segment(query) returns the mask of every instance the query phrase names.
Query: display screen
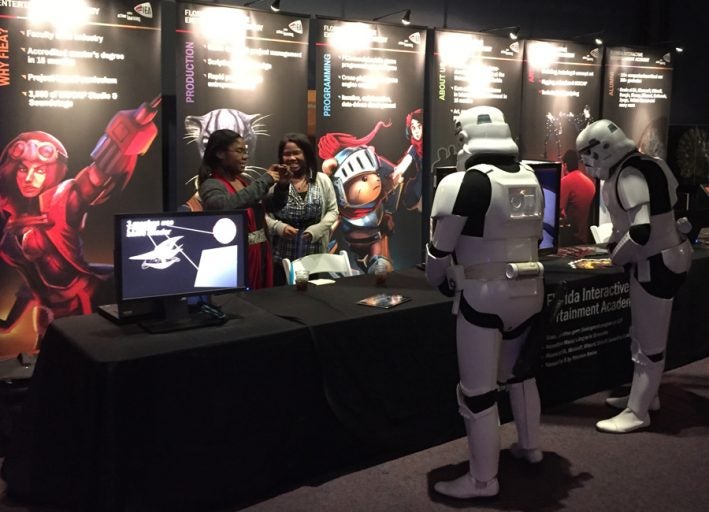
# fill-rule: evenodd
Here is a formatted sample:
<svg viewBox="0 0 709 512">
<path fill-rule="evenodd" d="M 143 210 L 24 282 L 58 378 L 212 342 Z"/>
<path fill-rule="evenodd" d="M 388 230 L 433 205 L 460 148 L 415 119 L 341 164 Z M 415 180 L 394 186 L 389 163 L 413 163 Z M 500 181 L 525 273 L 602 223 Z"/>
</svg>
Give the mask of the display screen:
<svg viewBox="0 0 709 512">
<path fill-rule="evenodd" d="M 115 265 L 118 301 L 198 295 L 246 289 L 247 247 L 248 241 L 244 211 L 227 211 L 223 212 L 192 212 L 137 214 L 120 214 L 115 216 Z"/>
<path fill-rule="evenodd" d="M 544 195 L 543 236 L 539 246 L 540 254 L 548 254 L 555 253 L 558 248 L 559 225 L 558 221 L 559 215 L 560 186 L 561 176 L 561 163 L 555 162 L 551 162 L 523 161 L 533 169 L 541 187 Z"/>
</svg>

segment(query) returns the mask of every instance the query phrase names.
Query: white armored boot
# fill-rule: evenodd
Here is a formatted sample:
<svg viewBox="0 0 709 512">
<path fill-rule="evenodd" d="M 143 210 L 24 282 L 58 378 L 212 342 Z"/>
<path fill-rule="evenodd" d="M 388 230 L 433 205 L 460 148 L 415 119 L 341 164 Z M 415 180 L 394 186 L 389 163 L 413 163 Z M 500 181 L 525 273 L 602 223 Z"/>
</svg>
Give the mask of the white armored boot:
<svg viewBox="0 0 709 512">
<path fill-rule="evenodd" d="M 532 378 L 524 381 L 507 385 L 513 417 L 518 435 L 518 442 L 510 446 L 510 451 L 514 457 L 526 460 L 530 463 L 538 463 L 543 459 L 543 453 L 539 446 L 539 434 L 541 406 L 536 380 Z"/>
<path fill-rule="evenodd" d="M 609 406 L 618 409 L 622 410 L 628 407 L 629 395 L 624 396 L 614 397 L 609 397 L 605 399 L 605 403 Z M 658 411 L 661 406 L 659 395 L 656 395 L 652 400 L 649 407 L 649 411 Z"/>
<path fill-rule="evenodd" d="M 499 492 L 499 486 L 497 478 L 500 445 L 498 408 L 496 404 L 478 413 L 473 413 L 462 401 L 460 386 L 458 389 L 460 412 L 464 419 L 466 429 L 469 453 L 469 472 L 454 480 L 437 482 L 433 488 L 439 493 L 453 498 L 464 499 L 496 496 Z"/>
<path fill-rule="evenodd" d="M 656 399 L 665 363 L 664 359 L 654 363 L 644 354 L 638 351 L 634 355 L 634 371 L 630 394 L 628 398 L 627 407 L 615 417 L 597 422 L 596 427 L 599 431 L 615 433 L 628 433 L 649 426 L 650 422 L 649 410 Z"/>
</svg>

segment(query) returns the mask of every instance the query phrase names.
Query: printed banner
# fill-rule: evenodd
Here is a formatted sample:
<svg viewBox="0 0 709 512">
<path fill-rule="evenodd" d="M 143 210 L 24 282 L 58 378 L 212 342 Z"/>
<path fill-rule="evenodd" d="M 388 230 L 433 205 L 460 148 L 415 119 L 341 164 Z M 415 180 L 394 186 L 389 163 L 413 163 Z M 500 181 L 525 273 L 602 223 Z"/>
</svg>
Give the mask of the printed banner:
<svg viewBox="0 0 709 512">
<path fill-rule="evenodd" d="M 433 88 L 431 95 L 431 124 L 437 128 L 427 138 L 430 144 L 432 181 L 435 185 L 435 169 L 441 167 L 455 166 L 457 153 L 454 130 L 455 119 L 461 111 L 480 105 L 492 106 L 501 109 L 510 127 L 513 139 L 519 143 L 519 121 L 521 100 L 522 56 L 522 43 L 505 38 L 483 34 L 436 30 L 435 35 L 435 47 L 430 82 Z"/>
<path fill-rule="evenodd" d="M 667 155 L 667 142 L 672 82 L 671 54 L 658 49 L 613 47 L 606 49 L 606 72 L 603 90 L 603 117 L 613 121 L 624 131 L 627 136 L 634 140 L 642 152 L 665 159 Z"/>
<path fill-rule="evenodd" d="M 569 42 L 525 41 L 524 75 L 522 95 L 521 132 L 521 157 L 525 159 L 560 161 L 567 150 L 575 150 L 576 137 L 585 126 L 598 119 L 601 88 L 601 48 Z"/>
<path fill-rule="evenodd" d="M 307 76 L 309 19 L 305 17 L 245 9 L 178 3 L 177 33 L 177 130 L 182 143 L 178 145 L 178 203 L 184 202 L 196 192 L 195 181 L 203 152 L 210 134 L 217 129 L 232 129 L 243 136 L 250 152 L 246 174 L 258 175 L 277 161 L 278 140 L 287 132 L 307 133 Z"/>
<path fill-rule="evenodd" d="M 547 290 L 546 301 L 551 314 L 546 326 L 546 341 L 542 356 L 542 366 L 538 380 L 541 394 L 545 396 L 554 396 L 560 402 L 616 386 L 628 379 L 631 372 L 631 362 L 629 344 L 630 312 L 629 283 L 624 274 L 610 273 L 592 276 L 588 279 L 565 282 L 556 289 Z M 559 388 L 559 383 L 564 383 L 564 389 Z"/>
<path fill-rule="evenodd" d="M 0 358 L 37 350 L 43 333 L 53 318 L 93 312 L 96 305 L 115 302 L 112 279 L 113 247 L 112 221 L 114 213 L 139 210 L 160 211 L 162 207 L 161 143 L 159 139 L 160 79 L 160 17 L 156 2 L 96 1 L 91 2 L 19 1 L 2 3 L 0 10 L 0 103 L 4 117 L 0 132 L 0 228 Z"/>
<path fill-rule="evenodd" d="M 338 249 L 348 251 L 354 267 L 366 272 L 372 272 L 376 259 L 387 258 L 395 268 L 410 266 L 422 260 L 421 227 L 424 129 L 423 110 L 426 31 L 421 28 L 327 20 L 319 20 L 316 42 L 316 113 L 318 152 L 325 172 L 333 179 L 340 212 L 340 221 L 335 235 Z"/>
</svg>

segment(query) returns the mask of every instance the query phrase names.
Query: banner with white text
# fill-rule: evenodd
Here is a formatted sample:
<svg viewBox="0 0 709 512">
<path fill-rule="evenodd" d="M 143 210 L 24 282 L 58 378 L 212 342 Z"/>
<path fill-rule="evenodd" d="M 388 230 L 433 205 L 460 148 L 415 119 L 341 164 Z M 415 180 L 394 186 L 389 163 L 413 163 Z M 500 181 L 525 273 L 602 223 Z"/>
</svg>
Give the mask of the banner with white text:
<svg viewBox="0 0 709 512">
<path fill-rule="evenodd" d="M 431 173 L 438 167 L 456 165 L 456 155 L 454 126 L 456 117 L 464 110 L 477 106 L 492 106 L 502 110 L 515 142 L 519 142 L 519 123 L 520 115 L 523 42 L 486 34 L 436 30 L 433 63 L 431 67 L 431 124 L 438 128 L 429 134 L 428 140 L 431 151 Z"/>
<path fill-rule="evenodd" d="M 426 30 L 422 28 L 318 19 L 316 43 L 316 132 L 318 143 L 318 155 L 325 171 L 331 176 L 336 192 L 341 217 L 336 236 L 338 247 L 349 252 L 354 267 L 364 272 L 372 272 L 376 260 L 384 259 L 397 268 L 410 266 L 422 259 L 421 226 L 424 133 L 423 116 Z"/>
<path fill-rule="evenodd" d="M 4 116 L 0 131 L 0 298 L 0 359 L 38 350 L 41 337 L 51 321 L 60 317 L 93 312 L 97 305 L 115 301 L 112 280 L 113 248 L 112 222 L 114 213 L 130 211 L 159 211 L 162 207 L 162 163 L 159 131 L 160 89 L 160 14 L 157 2 L 90 1 L 78 2 L 38 1 L 1 2 L 0 11 L 0 104 Z"/>
<path fill-rule="evenodd" d="M 630 311 L 629 283 L 625 274 L 609 273 L 591 275 L 586 279 L 564 281 L 554 289 L 546 289 L 546 301 L 551 317 L 547 320 L 544 346 L 538 381 L 541 396 L 554 397 L 555 404 L 619 385 L 628 379 L 632 371 L 629 345 Z"/>
<path fill-rule="evenodd" d="M 246 174 L 258 175 L 277 160 L 278 141 L 287 132 L 307 133 L 307 77 L 309 17 L 228 7 L 178 3 L 177 28 L 177 107 L 178 153 L 178 203 L 185 202 L 195 191 L 195 180 L 207 140 L 214 130 L 231 129 L 243 136 L 250 152 Z"/>
<path fill-rule="evenodd" d="M 561 41 L 529 41 L 525 41 L 524 74 L 522 93 L 521 135 L 520 146 L 521 157 L 525 159 L 559 161 L 567 150 L 575 150 L 576 137 L 582 129 L 597 119 L 600 111 L 602 51 L 600 47 Z"/>
<path fill-rule="evenodd" d="M 602 112 L 603 118 L 612 120 L 624 131 L 626 135 L 635 141 L 641 151 L 652 156 L 666 158 L 672 81 L 671 53 L 659 49 L 641 48 L 612 47 L 606 49 L 606 57 L 605 61 L 606 77 L 604 82 Z"/>
</svg>

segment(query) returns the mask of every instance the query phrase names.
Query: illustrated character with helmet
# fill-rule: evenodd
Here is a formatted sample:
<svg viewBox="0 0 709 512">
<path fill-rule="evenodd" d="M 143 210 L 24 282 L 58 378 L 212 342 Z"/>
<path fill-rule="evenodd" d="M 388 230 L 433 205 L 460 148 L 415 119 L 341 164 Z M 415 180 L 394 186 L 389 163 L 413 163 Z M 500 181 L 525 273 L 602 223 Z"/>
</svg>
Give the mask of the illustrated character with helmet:
<svg viewBox="0 0 709 512">
<path fill-rule="evenodd" d="M 5 319 L 0 321 L 0 332 L 10 332 L 31 309 L 35 346 L 25 347 L 27 351 L 36 350 L 38 341 L 53 318 L 93 312 L 92 298 L 99 285 L 108 278 L 112 270 L 87 263 L 83 254 L 81 234 L 89 208 L 106 201 L 114 190 L 119 190 L 129 181 L 136 166 L 137 158 L 148 150 L 157 134 L 157 128 L 153 121 L 160 101 L 159 96 L 150 103 L 144 103 L 134 110 L 119 111 L 112 119 L 91 154 L 93 162 L 69 179 L 64 179 L 68 168 L 68 154 L 62 143 L 51 134 L 40 131 L 22 132 L 8 143 L 0 155 L 0 225 L 2 232 L 0 239 L 0 258 L 20 274 L 24 281 Z"/>
<path fill-rule="evenodd" d="M 457 479 L 436 483 L 434 488 L 439 493 L 456 498 L 490 497 L 499 493 L 497 477 L 500 447 L 497 400 L 498 382 L 506 384 L 519 440 L 511 448 L 512 454 L 533 464 L 544 458 L 539 445 L 540 400 L 536 382 L 530 366 L 518 363 L 532 326 L 539 320 L 544 298 L 543 267 L 538 260 L 538 245 L 541 238 L 544 206 L 542 190 L 533 171 L 517 161 L 518 150 L 502 112 L 495 107 L 479 106 L 461 112 L 456 121 L 456 132 L 460 149 L 457 156 L 457 172 L 448 175 L 437 185 L 431 215 L 433 231 L 427 250 L 425 271 L 427 280 L 447 295 L 455 296 L 453 311 L 457 316 L 457 353 L 460 381 L 457 388 L 459 411 L 465 422 L 469 452 L 469 471 Z"/>
<path fill-rule="evenodd" d="M 604 432 L 627 433 L 650 425 L 649 410 L 659 410 L 658 390 L 664 366 L 664 354 L 667 342 L 673 299 L 685 279 L 691 264 L 692 252 L 691 246 L 685 235 L 691 229 L 686 217 L 676 221 L 673 208 L 677 200 L 677 181 L 666 162 L 639 152 L 634 142 L 614 123 L 606 119 L 593 122 L 578 135 L 576 143 L 578 152 L 590 174 L 604 181 L 601 190 L 602 198 L 608 209 L 613 227 L 608 246 L 611 260 L 614 264 L 624 266 L 629 274 L 631 314 L 631 352 L 634 368 L 630 394 L 625 397 L 613 397 L 606 400 L 608 405 L 623 410 L 617 416 L 596 423 L 597 429 Z"/>
<path fill-rule="evenodd" d="M 380 128 L 391 125 L 380 121 L 369 134 L 361 138 L 343 133 L 328 133 L 319 140 L 318 146 L 319 156 L 324 160 L 322 166 L 324 172 L 332 177 L 340 216 L 340 227 L 350 250 L 357 255 L 357 263 L 364 272 L 373 273 L 377 260 L 384 260 L 389 270 L 393 269 L 388 243 L 388 239 L 394 232 L 394 214 L 398 206 L 403 174 L 411 163 L 413 158 L 403 158 L 399 164 L 394 164 L 377 153 L 370 143 Z"/>
</svg>

